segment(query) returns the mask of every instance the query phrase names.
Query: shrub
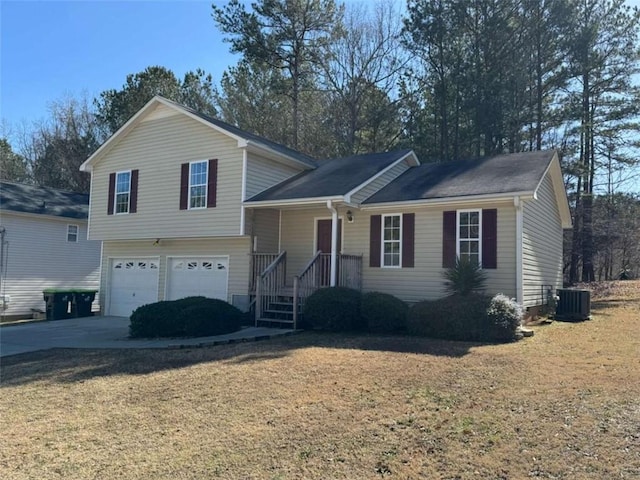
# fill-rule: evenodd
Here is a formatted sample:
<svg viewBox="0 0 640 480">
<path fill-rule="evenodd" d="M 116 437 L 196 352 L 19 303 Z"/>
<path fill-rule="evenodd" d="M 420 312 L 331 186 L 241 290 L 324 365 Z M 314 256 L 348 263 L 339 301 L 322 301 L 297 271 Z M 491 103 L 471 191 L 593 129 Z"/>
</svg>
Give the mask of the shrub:
<svg viewBox="0 0 640 480">
<path fill-rule="evenodd" d="M 303 312 L 305 323 L 316 329 L 332 331 L 345 331 L 362 328 L 362 322 L 360 313 L 361 299 L 362 295 L 358 290 L 342 287 L 331 287 L 317 290 L 310 296 L 306 300 Z"/>
<path fill-rule="evenodd" d="M 241 322 L 242 312 L 238 309 L 228 303 L 221 300 L 209 299 L 205 299 L 197 304 L 193 304 L 181 310 L 179 316 L 179 320 L 184 326 L 184 331 L 186 336 L 204 336 L 219 335 L 233 332 L 241 329 Z"/>
<path fill-rule="evenodd" d="M 486 325 L 486 312 L 490 302 L 489 297 L 477 295 L 461 296 L 457 294 L 437 300 L 419 302 L 411 307 L 408 318 L 408 330 L 411 334 L 436 338 L 455 340 L 483 340 L 484 334 L 483 330 Z"/>
<path fill-rule="evenodd" d="M 487 313 L 489 321 L 490 335 L 492 340 L 510 341 L 516 339 L 516 332 L 521 323 L 523 315 L 523 309 L 515 300 L 510 298 L 503 294 L 498 294 L 492 298 Z"/>
<path fill-rule="evenodd" d="M 372 332 L 391 333 L 406 329 L 408 306 L 405 302 L 392 295 L 378 292 L 370 292 L 362 295 L 361 312 L 363 321 L 366 325 L 367 330 Z"/>
<path fill-rule="evenodd" d="M 503 295 L 499 294 L 492 298 L 487 296 L 475 295 L 466 296 L 454 295 L 437 300 L 420 302 L 411 307 L 408 318 L 408 330 L 410 334 L 453 340 L 478 341 L 510 341 L 516 339 L 516 331 L 521 322 L 522 314 L 522 309 L 516 302 Z"/>
<path fill-rule="evenodd" d="M 129 333 L 131 337 L 136 338 L 167 337 L 174 337 L 184 335 L 184 329 L 182 325 L 178 323 L 177 318 L 179 311 L 175 302 L 171 301 L 163 301 L 150 304 L 144 305 L 136 309 L 131 315 L 130 320 Z"/>
<path fill-rule="evenodd" d="M 443 275 L 446 280 L 445 284 L 448 292 L 453 295 L 467 296 L 482 290 L 486 281 L 486 276 L 479 265 L 466 259 L 462 259 L 457 256 L 455 266 L 446 270 Z"/>
<path fill-rule="evenodd" d="M 201 297 L 188 297 L 173 301 L 163 301 L 142 306 L 135 310 L 130 317 L 129 335 L 133 338 L 174 337 L 189 336 L 203 336 L 229 333 L 239 329 L 241 312 L 227 302 Z"/>
</svg>

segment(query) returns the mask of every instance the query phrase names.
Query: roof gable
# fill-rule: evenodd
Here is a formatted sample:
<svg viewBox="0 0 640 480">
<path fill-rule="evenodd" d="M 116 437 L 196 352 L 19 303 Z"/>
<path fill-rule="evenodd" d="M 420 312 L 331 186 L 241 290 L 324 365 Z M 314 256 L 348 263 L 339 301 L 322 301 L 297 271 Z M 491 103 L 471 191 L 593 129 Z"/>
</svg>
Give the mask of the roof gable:
<svg viewBox="0 0 640 480">
<path fill-rule="evenodd" d="M 5 211 L 54 216 L 81 220 L 88 219 L 89 194 L 70 192 L 47 187 L 1 182 L 0 187 L 0 210 Z"/>
<path fill-rule="evenodd" d="M 123 138 L 137 125 L 146 118 L 153 114 L 154 110 L 161 105 L 195 120 L 218 132 L 237 140 L 239 148 L 252 147 L 275 153 L 277 158 L 290 161 L 306 168 L 313 168 L 317 165 L 312 158 L 294 150 L 261 137 L 242 130 L 234 126 L 199 113 L 189 108 L 156 95 L 104 143 L 80 166 L 80 171 L 91 171 L 93 165 L 99 161 Z"/>
</svg>

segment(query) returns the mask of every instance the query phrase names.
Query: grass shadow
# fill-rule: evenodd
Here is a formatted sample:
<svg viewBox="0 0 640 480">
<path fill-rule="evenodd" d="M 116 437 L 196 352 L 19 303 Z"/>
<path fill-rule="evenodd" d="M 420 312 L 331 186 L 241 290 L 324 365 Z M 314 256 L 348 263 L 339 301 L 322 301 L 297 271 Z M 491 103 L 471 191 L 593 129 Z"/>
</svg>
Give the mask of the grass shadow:
<svg viewBox="0 0 640 480">
<path fill-rule="evenodd" d="M 0 388 L 36 382 L 70 383 L 87 381 L 93 378 L 118 375 L 144 375 L 167 370 L 179 369 L 202 363 L 226 363 L 237 364 L 267 361 L 287 357 L 295 350 L 309 348 L 344 349 L 418 354 L 458 358 L 468 354 L 470 349 L 484 344 L 471 342 L 460 342 L 413 337 L 401 335 L 347 334 L 312 332 L 303 332 L 296 335 L 255 342 L 246 342 L 210 347 L 171 349 L 99 349 L 95 350 L 73 349 L 57 349 L 21 354 L 3 358 L 0 367 Z"/>
</svg>

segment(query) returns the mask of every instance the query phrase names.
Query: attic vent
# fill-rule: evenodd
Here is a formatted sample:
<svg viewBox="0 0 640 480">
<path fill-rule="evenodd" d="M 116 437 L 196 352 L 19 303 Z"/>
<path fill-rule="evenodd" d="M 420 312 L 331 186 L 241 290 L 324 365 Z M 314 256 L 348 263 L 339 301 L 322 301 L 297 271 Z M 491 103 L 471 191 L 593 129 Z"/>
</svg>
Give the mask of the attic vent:
<svg viewBox="0 0 640 480">
<path fill-rule="evenodd" d="M 590 319 L 590 290 L 566 289 L 559 289 L 558 292 L 559 299 L 557 305 L 555 318 L 559 320 L 576 321 Z"/>
</svg>

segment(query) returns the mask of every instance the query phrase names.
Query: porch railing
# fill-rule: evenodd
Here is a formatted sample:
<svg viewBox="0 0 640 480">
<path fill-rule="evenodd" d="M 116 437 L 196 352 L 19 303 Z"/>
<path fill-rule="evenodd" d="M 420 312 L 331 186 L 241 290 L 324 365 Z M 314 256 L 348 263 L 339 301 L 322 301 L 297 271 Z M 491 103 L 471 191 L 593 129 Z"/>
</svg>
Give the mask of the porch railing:
<svg viewBox="0 0 640 480">
<path fill-rule="evenodd" d="M 338 266 L 339 264 L 337 283 L 340 286 L 344 286 L 358 290 L 362 290 L 362 255 L 350 255 L 340 254 L 338 258 Z"/>
<path fill-rule="evenodd" d="M 251 272 L 249 280 L 249 290 L 250 294 L 255 294 L 257 281 L 259 277 L 274 260 L 278 257 L 279 253 L 251 253 Z"/>
<path fill-rule="evenodd" d="M 262 317 L 263 312 L 271 303 L 276 301 L 279 294 L 286 284 L 286 251 L 283 251 L 275 258 L 257 278 L 255 288 L 256 299 L 255 312 L 255 321 L 257 326 L 259 321 Z"/>
</svg>

